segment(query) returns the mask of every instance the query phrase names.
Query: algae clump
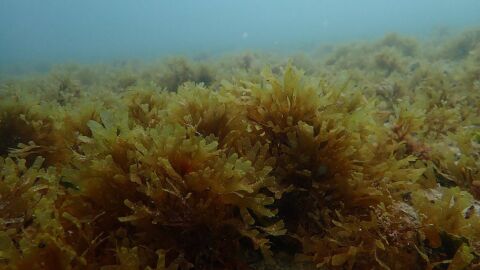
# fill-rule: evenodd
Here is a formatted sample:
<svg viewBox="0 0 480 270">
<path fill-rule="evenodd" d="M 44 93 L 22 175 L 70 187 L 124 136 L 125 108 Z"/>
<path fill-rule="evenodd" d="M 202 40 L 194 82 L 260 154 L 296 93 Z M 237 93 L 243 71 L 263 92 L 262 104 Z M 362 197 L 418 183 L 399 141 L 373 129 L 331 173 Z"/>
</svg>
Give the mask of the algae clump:
<svg viewBox="0 0 480 270">
<path fill-rule="evenodd" d="M 175 57 L 149 66 L 136 63 L 112 66 L 63 66 L 44 76 L 8 80 L 3 83 L 0 104 L 0 269 L 475 269 L 480 263 L 480 128 L 477 31 L 471 31 L 435 48 L 407 37 L 391 34 L 377 42 L 345 45 L 310 55 L 296 55 L 293 60 L 269 54 L 249 53 L 215 59 L 189 60 Z M 295 63 L 307 67 L 305 72 L 296 68 Z M 454 53 L 460 47 L 472 53 Z M 431 52 L 449 52 L 447 56 Z"/>
</svg>

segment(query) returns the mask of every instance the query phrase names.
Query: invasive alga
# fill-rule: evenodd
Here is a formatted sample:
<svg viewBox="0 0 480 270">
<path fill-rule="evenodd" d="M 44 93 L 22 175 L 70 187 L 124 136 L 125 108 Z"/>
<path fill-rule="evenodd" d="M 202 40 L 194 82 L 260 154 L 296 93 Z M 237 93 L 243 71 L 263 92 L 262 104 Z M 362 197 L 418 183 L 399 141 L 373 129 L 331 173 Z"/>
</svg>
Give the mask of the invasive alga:
<svg viewBox="0 0 480 270">
<path fill-rule="evenodd" d="M 441 44 L 436 48 L 392 33 L 375 43 L 359 43 L 326 49 L 292 58 L 255 53 L 192 61 L 179 57 L 151 65 L 128 63 L 107 66 L 64 66 L 52 71 L 50 75 L 8 81 L 1 85 L 0 102 L 0 269 L 275 269 L 474 269 L 480 265 L 480 127 L 477 31 L 471 31 L 448 44 Z M 305 72 L 293 66 L 305 67 Z"/>
</svg>

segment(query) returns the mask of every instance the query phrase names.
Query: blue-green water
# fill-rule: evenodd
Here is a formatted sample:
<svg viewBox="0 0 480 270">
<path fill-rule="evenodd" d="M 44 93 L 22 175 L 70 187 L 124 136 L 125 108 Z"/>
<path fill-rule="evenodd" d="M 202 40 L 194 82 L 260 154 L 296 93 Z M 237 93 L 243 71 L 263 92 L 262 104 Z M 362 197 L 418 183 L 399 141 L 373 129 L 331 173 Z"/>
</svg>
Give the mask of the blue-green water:
<svg viewBox="0 0 480 270">
<path fill-rule="evenodd" d="M 274 0 L 257 1 L 253 0 L 240 1 L 228 0 L 187 0 L 97 1 L 93 0 L 79 1 L 41 0 L 1 0 L 0 5 L 0 68 L 4 70 L 21 65 L 41 69 L 44 64 L 70 61 L 79 62 L 94 62 L 117 59 L 129 59 L 134 58 L 149 59 L 172 54 L 212 54 L 243 50 L 299 50 L 325 43 L 382 37 L 386 32 L 397 32 L 422 37 L 427 36 L 437 29 L 449 29 L 453 32 L 480 24 L 480 0 L 428 0 L 420 1 L 368 0 L 364 1 L 344 0 L 302 0 L 298 1 Z"/>
</svg>

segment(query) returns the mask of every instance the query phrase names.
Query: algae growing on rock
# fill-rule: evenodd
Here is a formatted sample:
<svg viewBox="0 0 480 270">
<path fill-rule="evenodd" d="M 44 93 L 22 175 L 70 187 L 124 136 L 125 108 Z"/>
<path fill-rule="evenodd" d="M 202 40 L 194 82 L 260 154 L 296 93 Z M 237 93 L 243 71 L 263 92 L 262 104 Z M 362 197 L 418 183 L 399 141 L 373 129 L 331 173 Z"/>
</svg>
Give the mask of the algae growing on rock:
<svg viewBox="0 0 480 270">
<path fill-rule="evenodd" d="M 433 269 L 477 269 L 480 265 L 480 39 L 479 29 L 472 29 L 436 42 L 391 33 L 375 41 L 338 44 L 301 54 L 291 55 L 260 52 L 235 53 L 209 58 L 172 57 L 153 63 L 125 62 L 108 65 L 80 64 L 59 65 L 45 74 L 2 79 L 0 94 L 0 269 Z"/>
</svg>

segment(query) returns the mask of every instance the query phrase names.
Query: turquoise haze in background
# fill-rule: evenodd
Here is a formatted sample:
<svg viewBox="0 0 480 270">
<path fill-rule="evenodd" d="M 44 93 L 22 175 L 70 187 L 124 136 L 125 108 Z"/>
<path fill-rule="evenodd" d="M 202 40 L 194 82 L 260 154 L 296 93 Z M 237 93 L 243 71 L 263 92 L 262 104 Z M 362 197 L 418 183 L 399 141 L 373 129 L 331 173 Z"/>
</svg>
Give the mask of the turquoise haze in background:
<svg viewBox="0 0 480 270">
<path fill-rule="evenodd" d="M 453 32 L 472 26 L 480 26 L 480 1 L 476 0 L 367 0 L 363 1 L 347 0 L 208 0 L 141 0 L 137 1 L 117 0 L 84 0 L 80 1 L 66 0 L 0 0 L 0 69 L 17 65 L 66 62 L 97 62 L 124 59 L 138 59 L 147 60 L 173 54 L 182 54 L 193 56 L 200 54 L 215 54 L 241 50 L 255 50 L 259 49 L 276 51 L 295 50 L 331 42 L 378 38 L 388 32 L 397 32 L 421 38 L 430 34 L 436 29 L 449 29 Z"/>
</svg>

